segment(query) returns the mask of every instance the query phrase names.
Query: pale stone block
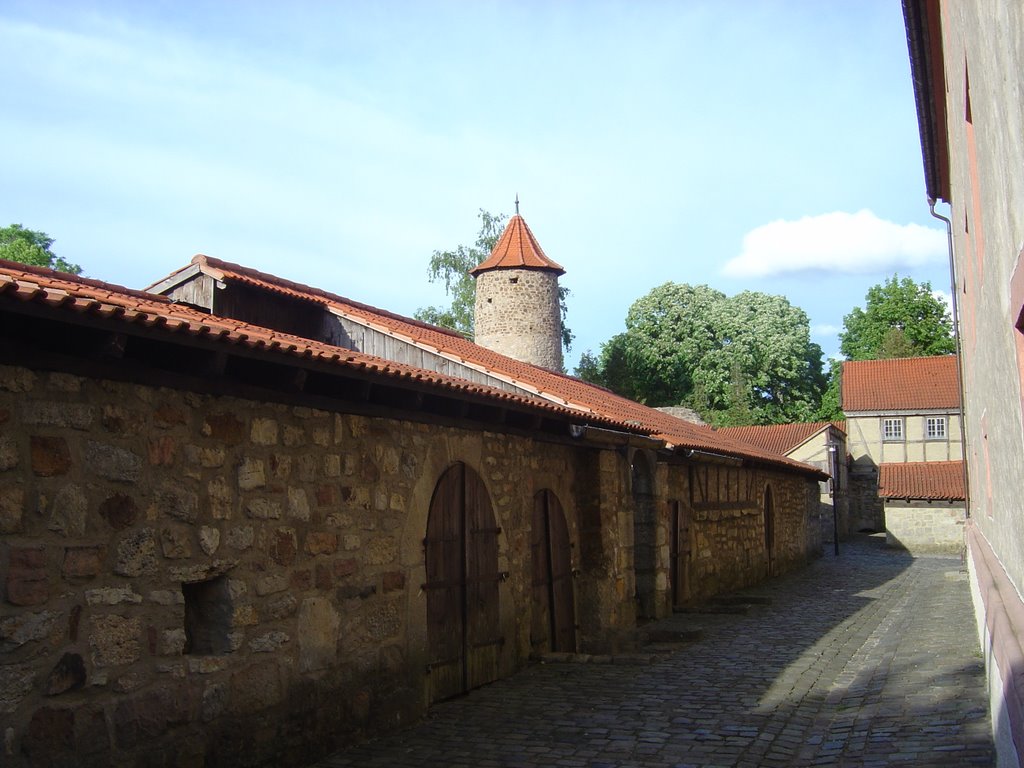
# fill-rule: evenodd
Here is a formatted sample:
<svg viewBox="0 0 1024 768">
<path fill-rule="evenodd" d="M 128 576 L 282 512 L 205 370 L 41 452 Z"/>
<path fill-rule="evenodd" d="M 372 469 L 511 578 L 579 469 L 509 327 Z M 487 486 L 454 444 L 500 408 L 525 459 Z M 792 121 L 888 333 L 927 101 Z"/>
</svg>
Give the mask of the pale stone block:
<svg viewBox="0 0 1024 768">
<path fill-rule="evenodd" d="M 310 520 L 310 512 L 307 495 L 305 490 L 300 488 L 288 488 L 288 517 L 305 521 Z"/>
<path fill-rule="evenodd" d="M 139 619 L 113 615 L 91 617 L 90 622 L 89 643 L 93 651 L 92 656 L 93 663 L 99 667 L 127 664 L 137 661 L 141 655 L 140 644 L 141 624 Z"/>
<path fill-rule="evenodd" d="M 161 534 L 161 544 L 164 557 L 170 559 L 182 559 L 191 557 L 192 551 L 189 531 L 184 529 L 176 528 L 164 528 Z"/>
<path fill-rule="evenodd" d="M 248 645 L 251 651 L 255 653 L 270 653 L 278 650 L 290 641 L 289 635 L 281 631 L 272 631 L 251 640 Z"/>
<path fill-rule="evenodd" d="M 241 605 L 235 607 L 232 619 L 232 624 L 237 627 L 244 626 L 251 626 L 256 625 L 259 621 L 257 613 L 253 605 Z"/>
<path fill-rule="evenodd" d="M 21 409 L 22 422 L 27 425 L 40 426 L 52 426 L 85 430 L 92 426 L 94 419 L 94 412 L 92 407 L 85 404 L 42 401 L 27 401 L 22 404 Z"/>
<path fill-rule="evenodd" d="M 394 539 L 390 538 L 378 538 L 370 541 L 366 547 L 365 562 L 370 565 L 383 565 L 396 562 L 398 553 L 398 546 Z"/>
<path fill-rule="evenodd" d="M 204 553 L 208 555 L 213 555 L 219 547 L 221 534 L 219 529 L 207 526 L 202 526 L 199 532 L 199 540 L 200 546 Z"/>
<path fill-rule="evenodd" d="M 297 447 L 305 445 L 306 441 L 306 435 L 304 429 L 297 427 L 286 425 L 283 430 L 283 444 L 288 447 Z"/>
<path fill-rule="evenodd" d="M 226 478 L 220 475 L 209 482 L 207 488 L 212 516 L 216 519 L 231 519 L 234 506 L 234 493 Z"/>
<path fill-rule="evenodd" d="M 184 604 L 184 596 L 180 590 L 153 590 L 148 595 L 148 600 L 154 603 L 167 606 Z"/>
<path fill-rule="evenodd" d="M 0 649 L 9 651 L 11 647 L 18 647 L 26 643 L 45 639 L 54 631 L 61 616 L 57 612 L 45 611 L 30 613 L 21 613 L 0 619 Z"/>
<path fill-rule="evenodd" d="M 282 506 L 280 502 L 264 498 L 255 498 L 245 502 L 245 509 L 248 517 L 256 519 L 280 519 L 282 516 Z"/>
<path fill-rule="evenodd" d="M 260 596 L 281 592 L 287 590 L 289 586 L 289 580 L 287 575 L 283 573 L 275 573 L 263 576 L 257 579 L 255 583 L 255 592 Z"/>
<path fill-rule="evenodd" d="M 14 440 L 10 437 L 6 435 L 0 435 L 0 471 L 6 471 L 17 466 L 19 462 L 19 455 L 17 446 Z"/>
<path fill-rule="evenodd" d="M 90 605 L 100 605 L 137 604 L 142 602 L 142 596 L 137 593 L 129 586 L 123 587 L 110 587 L 85 590 L 86 603 Z"/>
<path fill-rule="evenodd" d="M 240 465 L 238 469 L 238 485 L 241 490 L 251 490 L 266 486 L 266 477 L 264 465 L 262 460 L 250 457 L 245 457 Z"/>
<path fill-rule="evenodd" d="M 22 393 L 31 391 L 34 388 L 36 380 L 36 374 L 26 368 L 10 366 L 0 366 L 0 389 L 16 393 Z"/>
<path fill-rule="evenodd" d="M 26 665 L 0 665 L 0 714 L 12 714 L 21 702 L 35 687 L 36 672 Z"/>
<path fill-rule="evenodd" d="M 253 418 L 251 429 L 251 441 L 256 444 L 261 445 L 276 445 L 278 441 L 279 427 L 278 423 L 275 419 L 259 418 Z"/>
<path fill-rule="evenodd" d="M 340 616 L 329 600 L 319 597 L 305 598 L 301 605 L 298 618 L 299 665 L 302 672 L 322 670 L 328 669 L 336 662 L 338 634 L 341 623 Z"/>
<path fill-rule="evenodd" d="M 59 490 L 50 507 L 50 516 L 47 526 L 48 530 L 57 532 L 64 536 L 79 537 L 85 534 L 88 508 L 88 500 L 83 489 L 76 485 L 69 484 L 64 486 Z"/>
<path fill-rule="evenodd" d="M 341 476 L 341 457 L 337 454 L 328 454 L 324 456 L 324 476 L 330 478 L 336 478 Z"/>
<path fill-rule="evenodd" d="M 186 633 L 184 629 L 176 628 L 177 629 L 164 630 L 161 634 L 158 650 L 159 655 L 166 656 L 175 656 L 182 655 L 184 651 L 186 640 Z"/>
<path fill-rule="evenodd" d="M 89 470 L 107 479 L 118 482 L 133 483 L 139 479 L 143 463 L 141 457 L 132 451 L 112 445 L 93 441 L 87 441 L 85 449 L 85 463 Z"/>
<path fill-rule="evenodd" d="M 24 490 L 20 487 L 9 487 L 0 488 L 0 534 L 8 534 L 17 533 L 22 530 L 24 505 Z"/>
<path fill-rule="evenodd" d="M 134 577 L 153 574 L 157 571 L 159 559 L 155 532 L 149 528 L 129 532 L 117 545 L 117 556 L 114 572 L 119 575 Z"/>
</svg>

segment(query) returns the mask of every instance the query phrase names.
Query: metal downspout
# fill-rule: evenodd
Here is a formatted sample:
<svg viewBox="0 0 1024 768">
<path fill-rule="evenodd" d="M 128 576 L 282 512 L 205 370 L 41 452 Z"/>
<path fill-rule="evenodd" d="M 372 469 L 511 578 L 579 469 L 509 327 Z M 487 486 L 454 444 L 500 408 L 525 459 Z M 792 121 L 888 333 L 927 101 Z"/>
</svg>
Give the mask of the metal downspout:
<svg viewBox="0 0 1024 768">
<path fill-rule="evenodd" d="M 959 329 L 958 302 L 958 293 L 952 235 L 951 220 L 935 211 L 936 200 L 929 198 L 928 203 L 931 216 L 944 222 L 946 227 L 951 291 L 952 316 L 958 379 L 959 407 L 958 412 L 960 427 L 962 458 L 962 468 L 965 496 L 965 513 L 967 518 L 971 518 L 971 512 L 968 459 L 964 410 L 964 377 L 962 365 L 961 340 Z"/>
</svg>

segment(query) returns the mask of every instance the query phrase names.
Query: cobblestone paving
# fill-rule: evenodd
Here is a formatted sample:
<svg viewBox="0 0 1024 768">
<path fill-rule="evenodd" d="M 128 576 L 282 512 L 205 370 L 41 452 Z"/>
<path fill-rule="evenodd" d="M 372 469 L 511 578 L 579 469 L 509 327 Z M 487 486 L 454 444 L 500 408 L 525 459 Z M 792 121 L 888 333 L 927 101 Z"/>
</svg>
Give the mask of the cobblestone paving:
<svg viewBox="0 0 1024 768">
<path fill-rule="evenodd" d="M 431 709 L 426 719 L 406 731 L 338 753 L 320 763 L 318 768 L 436 766 L 608 768 L 670 766 L 994 766 L 982 662 L 973 623 L 968 584 L 958 558 L 912 558 L 883 548 L 878 536 L 845 543 L 839 559 L 829 553 L 804 571 L 764 584 L 752 593 L 771 597 L 771 604 L 752 606 L 746 615 L 679 614 L 658 624 L 658 629 L 703 629 L 703 638 L 642 666 L 635 655 L 609 664 L 583 663 L 535 664 L 520 674 Z"/>
</svg>

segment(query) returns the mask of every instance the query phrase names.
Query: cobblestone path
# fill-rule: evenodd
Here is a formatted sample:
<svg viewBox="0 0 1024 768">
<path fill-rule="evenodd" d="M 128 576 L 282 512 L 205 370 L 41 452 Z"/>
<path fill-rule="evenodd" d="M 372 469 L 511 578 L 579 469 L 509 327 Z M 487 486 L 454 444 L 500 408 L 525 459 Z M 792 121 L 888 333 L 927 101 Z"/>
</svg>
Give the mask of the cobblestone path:
<svg viewBox="0 0 1024 768">
<path fill-rule="evenodd" d="M 667 630 L 702 629 L 702 638 L 644 664 L 644 656 L 617 658 L 614 663 L 536 663 L 518 675 L 432 708 L 425 720 L 403 732 L 341 752 L 319 763 L 319 768 L 438 766 L 603 768 L 673 766 L 992 766 L 994 761 L 985 696 L 983 664 L 973 623 L 967 578 L 958 558 L 912 558 L 883 548 L 878 536 L 844 544 L 839 559 L 829 553 L 805 570 L 765 584 L 750 593 L 771 598 L 771 603 L 751 606 L 746 614 L 679 614 L 656 625 Z"/>
</svg>

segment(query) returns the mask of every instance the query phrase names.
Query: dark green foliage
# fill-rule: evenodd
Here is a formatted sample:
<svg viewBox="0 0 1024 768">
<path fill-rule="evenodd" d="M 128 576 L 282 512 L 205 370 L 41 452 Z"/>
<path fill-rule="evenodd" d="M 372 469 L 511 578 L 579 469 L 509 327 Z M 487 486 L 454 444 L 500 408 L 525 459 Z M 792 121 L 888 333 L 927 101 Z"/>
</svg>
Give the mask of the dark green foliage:
<svg viewBox="0 0 1024 768">
<path fill-rule="evenodd" d="M 855 307 L 844 319 L 844 330 L 840 335 L 842 353 L 850 360 L 863 360 L 950 354 L 955 351 L 951 319 L 944 303 L 933 295 L 930 282 L 917 283 L 910 278 L 899 279 L 897 274 L 882 284 L 871 287 L 867 292 L 865 308 Z"/>
<path fill-rule="evenodd" d="M 699 412 L 706 420 L 717 425 L 764 424 L 808 420 L 816 413 L 824 383 L 820 346 L 810 341 L 808 317 L 782 297 L 747 291 L 730 297 L 705 285 L 694 286 L 669 282 L 653 290 L 632 304 L 626 318 L 626 331 L 603 344 L 599 359 L 588 353 L 584 359 L 587 365 L 576 369 L 581 376 L 651 406 L 685 405 Z"/>
<path fill-rule="evenodd" d="M 51 249 L 54 240 L 44 232 L 29 230 L 18 224 L 12 224 L 8 227 L 0 228 L 0 258 L 29 265 L 44 267 L 77 275 L 83 270 L 79 265 L 73 264 L 54 254 Z"/>
</svg>

